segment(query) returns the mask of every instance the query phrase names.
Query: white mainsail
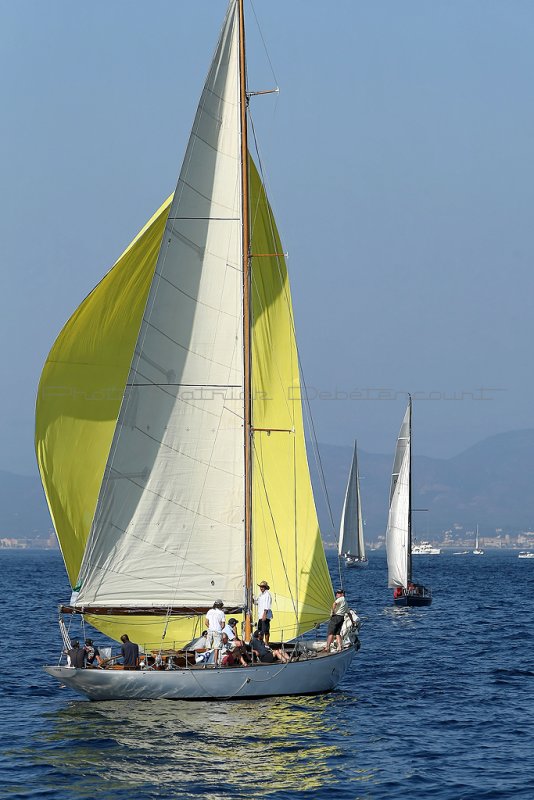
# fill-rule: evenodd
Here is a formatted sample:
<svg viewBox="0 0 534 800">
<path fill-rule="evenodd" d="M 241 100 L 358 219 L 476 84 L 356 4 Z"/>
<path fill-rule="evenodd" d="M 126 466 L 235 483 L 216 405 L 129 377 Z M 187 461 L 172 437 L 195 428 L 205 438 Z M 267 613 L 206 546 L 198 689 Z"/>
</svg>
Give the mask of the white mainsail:
<svg viewBox="0 0 534 800">
<path fill-rule="evenodd" d="M 338 550 L 339 555 L 348 554 L 363 559 L 365 558 L 365 546 L 363 532 L 363 521 L 362 517 L 357 456 L 357 446 L 355 442 L 353 458 L 346 491 L 341 520 Z"/>
<path fill-rule="evenodd" d="M 237 5 L 231 2 L 201 98 L 168 219 L 132 363 L 79 578 L 77 604 L 87 606 L 177 606 L 190 607 L 211 605 L 214 597 L 223 597 L 226 605 L 243 605 L 244 515 L 243 409 L 242 216 L 240 139 L 238 18 Z"/>
<path fill-rule="evenodd" d="M 410 481 L 411 459 L 410 433 L 411 427 L 411 400 L 403 420 L 397 442 L 391 483 L 389 516 L 386 534 L 386 542 L 388 569 L 388 587 L 407 587 L 411 572 L 410 533 Z"/>
</svg>

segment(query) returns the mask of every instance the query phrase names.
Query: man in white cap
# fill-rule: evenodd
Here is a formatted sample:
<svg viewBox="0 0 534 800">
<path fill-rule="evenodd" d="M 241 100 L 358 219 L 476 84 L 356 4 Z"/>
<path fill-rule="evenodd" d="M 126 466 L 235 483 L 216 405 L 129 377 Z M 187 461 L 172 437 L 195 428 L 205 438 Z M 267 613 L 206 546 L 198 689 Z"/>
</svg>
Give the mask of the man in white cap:
<svg viewBox="0 0 534 800">
<path fill-rule="evenodd" d="M 269 644 L 270 634 L 270 622 L 273 617 L 272 610 L 272 598 L 269 585 L 264 579 L 259 584 L 261 595 L 257 598 L 256 602 L 258 609 L 258 630 L 262 633 L 265 644 Z"/>
</svg>

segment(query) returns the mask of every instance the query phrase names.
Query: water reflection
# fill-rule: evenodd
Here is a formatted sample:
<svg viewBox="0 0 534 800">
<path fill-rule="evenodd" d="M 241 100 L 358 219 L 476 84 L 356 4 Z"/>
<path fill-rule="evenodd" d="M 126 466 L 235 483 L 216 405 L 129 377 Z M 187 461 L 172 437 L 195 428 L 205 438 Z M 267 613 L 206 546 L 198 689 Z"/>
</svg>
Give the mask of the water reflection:
<svg viewBox="0 0 534 800">
<path fill-rule="evenodd" d="M 207 797 L 220 797 L 228 792 L 234 796 L 316 790 L 348 778 L 339 774 L 340 770 L 350 772 L 353 781 L 370 777 L 363 770 L 359 776 L 354 765 L 347 762 L 347 711 L 358 701 L 342 692 L 321 697 L 276 698 L 246 702 L 209 703 L 172 701 L 73 703 L 57 713 L 48 715 L 50 726 L 39 738 L 46 751 L 35 760 L 60 767 L 68 784 L 87 790 L 88 782 L 105 781 L 106 789 L 115 792 L 126 787 L 180 789 L 181 796 L 189 792 Z M 66 749 L 68 753 L 67 767 L 64 758 Z"/>
</svg>

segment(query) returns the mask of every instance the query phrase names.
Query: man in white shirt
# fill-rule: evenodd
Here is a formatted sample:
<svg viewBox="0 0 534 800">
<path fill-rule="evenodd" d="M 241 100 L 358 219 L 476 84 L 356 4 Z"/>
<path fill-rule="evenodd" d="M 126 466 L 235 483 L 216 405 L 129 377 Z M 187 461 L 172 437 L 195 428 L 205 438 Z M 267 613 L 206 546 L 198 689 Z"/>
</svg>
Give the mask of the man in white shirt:
<svg viewBox="0 0 534 800">
<path fill-rule="evenodd" d="M 229 641 L 233 641 L 234 639 L 239 638 L 237 635 L 237 628 L 238 620 L 232 617 L 228 621 L 222 632 L 227 634 Z"/>
<path fill-rule="evenodd" d="M 324 650 L 329 651 L 335 636 L 337 645 L 338 652 L 342 651 L 342 641 L 340 633 L 344 620 L 345 615 L 349 610 L 348 602 L 345 597 L 345 593 L 343 589 L 338 589 L 335 594 L 335 600 L 332 606 L 331 614 L 328 629 L 327 641 Z"/>
<path fill-rule="evenodd" d="M 219 650 L 222 644 L 222 632 L 225 625 L 225 615 L 223 611 L 223 601 L 218 599 L 214 603 L 212 608 L 206 613 L 206 623 L 208 630 L 206 640 L 206 647 L 213 647 L 214 651 L 214 662 L 217 666 L 218 660 Z"/>
<path fill-rule="evenodd" d="M 268 645 L 270 637 L 270 622 L 273 617 L 272 610 L 272 598 L 269 585 L 266 581 L 259 582 L 260 595 L 255 602 L 256 602 L 258 609 L 258 629 L 263 635 L 263 641 Z"/>
</svg>

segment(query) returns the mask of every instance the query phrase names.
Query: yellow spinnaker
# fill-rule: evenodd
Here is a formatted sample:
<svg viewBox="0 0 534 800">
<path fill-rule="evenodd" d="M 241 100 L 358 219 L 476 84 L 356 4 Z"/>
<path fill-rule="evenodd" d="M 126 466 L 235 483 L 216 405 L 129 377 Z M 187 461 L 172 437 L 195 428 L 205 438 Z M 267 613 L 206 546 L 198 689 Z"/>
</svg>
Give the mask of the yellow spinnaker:
<svg viewBox="0 0 534 800">
<path fill-rule="evenodd" d="M 282 254 L 282 247 L 271 210 L 256 168 L 250 160 L 250 179 L 252 246 L 252 299 L 253 321 L 252 352 L 252 427 L 274 429 L 270 432 L 256 430 L 253 436 L 253 513 L 252 520 L 254 581 L 267 580 L 274 598 L 272 637 L 289 639 L 309 629 L 329 616 L 333 593 L 317 518 L 311 485 L 304 437 L 298 360 L 289 282 L 285 261 Z"/>
<path fill-rule="evenodd" d="M 44 367 L 37 394 L 35 443 L 38 464 L 44 489 L 71 585 L 75 585 L 91 524 L 147 297 L 155 267 L 171 198 L 169 198 L 141 231 L 102 280 L 85 299 L 63 328 L 49 354 Z"/>
</svg>

